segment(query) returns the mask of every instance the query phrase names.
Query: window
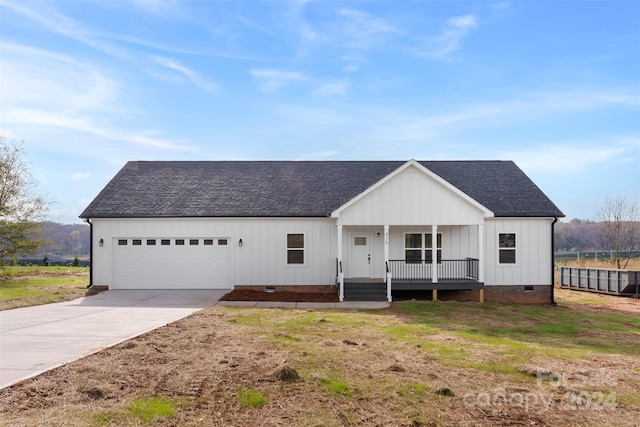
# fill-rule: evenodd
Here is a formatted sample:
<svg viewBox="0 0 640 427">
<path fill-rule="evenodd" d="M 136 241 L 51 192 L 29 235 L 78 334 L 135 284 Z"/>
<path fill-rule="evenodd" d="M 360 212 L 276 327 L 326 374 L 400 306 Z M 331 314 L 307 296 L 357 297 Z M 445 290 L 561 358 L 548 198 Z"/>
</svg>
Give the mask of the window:
<svg viewBox="0 0 640 427">
<path fill-rule="evenodd" d="M 209 245 L 209 246 L 213 245 L 213 239 L 204 239 L 203 242 L 204 245 Z"/>
<path fill-rule="evenodd" d="M 197 239 L 190 239 L 189 243 L 191 244 L 189 245 L 199 245 L 199 240 Z"/>
<path fill-rule="evenodd" d="M 132 244 L 136 246 L 140 246 L 142 243 L 143 242 L 139 239 L 134 239 L 133 241 L 132 239 Z"/>
<path fill-rule="evenodd" d="M 419 263 L 423 262 L 430 263 L 432 262 L 432 234 L 428 233 L 424 234 L 420 233 L 407 233 L 405 236 L 405 263 Z M 441 264 L 442 258 L 442 234 L 438 233 L 437 236 L 437 262 Z"/>
<path fill-rule="evenodd" d="M 297 265 L 304 264 L 304 234 L 287 234 L 287 264 L 292 265 Z"/>
<path fill-rule="evenodd" d="M 228 244 L 227 239 L 218 239 L 218 245 L 221 246 L 226 246 Z"/>
<path fill-rule="evenodd" d="M 499 264 L 516 264 L 516 233 L 499 233 Z"/>
<path fill-rule="evenodd" d="M 427 263 L 432 263 L 432 234 L 425 234 L 425 259 Z M 437 236 L 436 249 L 437 247 L 437 263 L 442 263 L 442 234 L 438 233 Z"/>
<path fill-rule="evenodd" d="M 422 253 L 423 249 L 422 234 L 412 234 L 405 234 L 405 263 L 420 263 L 422 260 Z"/>
<path fill-rule="evenodd" d="M 367 237 L 354 237 L 354 245 L 357 246 L 366 246 L 367 244 Z"/>
<path fill-rule="evenodd" d="M 127 245 L 128 242 L 127 239 L 119 239 L 118 241 L 118 245 Z"/>
<path fill-rule="evenodd" d="M 183 245 L 185 244 L 185 240 L 183 239 L 176 239 L 175 241 L 175 245 Z"/>
<path fill-rule="evenodd" d="M 170 245 L 170 239 L 162 239 L 161 241 L 161 245 Z"/>
<path fill-rule="evenodd" d="M 156 245 L 156 240 L 154 239 L 148 239 L 147 241 L 147 245 Z"/>
</svg>

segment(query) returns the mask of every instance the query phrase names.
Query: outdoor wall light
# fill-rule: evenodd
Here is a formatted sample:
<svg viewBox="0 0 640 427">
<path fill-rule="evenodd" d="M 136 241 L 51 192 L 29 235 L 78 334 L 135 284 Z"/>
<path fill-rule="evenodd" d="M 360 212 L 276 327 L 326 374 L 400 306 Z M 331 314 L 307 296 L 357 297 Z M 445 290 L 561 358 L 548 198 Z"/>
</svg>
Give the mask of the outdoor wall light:
<svg viewBox="0 0 640 427">
<path fill-rule="evenodd" d="M 102 247 L 104 246 L 104 240 L 102 237 L 99 241 L 99 246 Z"/>
<path fill-rule="evenodd" d="M 240 237 L 238 244 L 239 247 L 242 247 L 243 245 L 242 237 L 241 239 Z"/>
</svg>

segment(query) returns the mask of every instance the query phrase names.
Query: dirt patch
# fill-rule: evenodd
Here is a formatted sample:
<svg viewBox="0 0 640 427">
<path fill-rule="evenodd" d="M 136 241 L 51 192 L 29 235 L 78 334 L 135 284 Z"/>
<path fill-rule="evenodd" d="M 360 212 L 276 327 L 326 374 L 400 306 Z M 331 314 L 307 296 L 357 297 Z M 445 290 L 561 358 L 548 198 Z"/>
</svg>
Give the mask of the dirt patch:
<svg viewBox="0 0 640 427">
<path fill-rule="evenodd" d="M 263 292 L 240 289 L 235 289 L 221 298 L 222 301 L 267 301 L 290 302 L 338 302 L 338 297 L 337 293 L 319 293 L 299 292 L 282 291 L 272 292 Z"/>
<path fill-rule="evenodd" d="M 136 399 L 160 398 L 173 405 L 176 414 L 165 418 L 160 417 L 146 425 L 169 426 L 321 426 L 475 426 L 636 425 L 640 415 L 640 356 L 594 353 L 587 359 L 563 359 L 544 354 L 526 360 L 530 374 L 498 369 L 501 361 L 488 353 L 481 369 L 469 365 L 477 360 L 475 342 L 456 339 L 451 330 L 437 334 L 421 334 L 419 346 L 412 335 L 400 340 L 387 332 L 411 325 L 411 331 L 418 331 L 408 315 L 400 316 L 393 309 L 372 313 L 336 311 L 210 307 L 189 317 L 11 387 L 0 391 L 0 418 L 5 426 L 141 425 L 145 423 L 125 409 Z M 267 398 L 267 402 L 254 406 L 241 405 L 237 395 L 247 391 Z M 480 323 L 486 314 L 479 310 L 465 310 L 466 316 L 476 315 Z M 462 304 L 446 303 L 447 310 L 460 310 Z M 553 375 L 537 377 L 538 369 L 548 369 Z M 610 405 L 612 393 L 617 393 L 616 406 Z M 463 360 L 465 364 L 451 362 L 455 358 Z"/>
</svg>

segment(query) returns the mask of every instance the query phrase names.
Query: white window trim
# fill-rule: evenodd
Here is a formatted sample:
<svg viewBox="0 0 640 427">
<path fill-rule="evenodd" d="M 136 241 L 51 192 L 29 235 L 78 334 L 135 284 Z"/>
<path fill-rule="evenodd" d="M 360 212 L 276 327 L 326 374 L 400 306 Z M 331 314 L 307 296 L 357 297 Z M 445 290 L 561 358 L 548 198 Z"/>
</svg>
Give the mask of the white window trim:
<svg viewBox="0 0 640 427">
<path fill-rule="evenodd" d="M 432 250 L 432 246 L 426 247 L 426 235 L 432 234 L 431 231 L 422 231 L 424 232 L 416 231 L 410 231 L 404 233 L 403 238 L 403 253 L 402 253 L 404 261 L 406 262 L 406 250 L 421 250 L 421 259 L 426 260 L 426 250 Z M 411 234 L 422 234 L 422 248 L 406 248 L 406 236 Z M 437 260 L 437 253 L 440 252 L 440 259 L 443 260 L 444 234 L 438 231 L 435 237 L 440 236 L 441 247 L 436 249 L 436 262 Z M 437 246 L 437 239 L 436 244 Z"/>
<path fill-rule="evenodd" d="M 308 249 L 307 251 L 308 245 L 307 234 L 304 232 L 295 232 L 286 232 L 284 237 L 285 257 L 285 267 L 290 268 L 303 268 L 307 266 L 308 262 Z M 299 264 L 288 264 L 288 250 L 303 250 L 303 263 Z M 303 235 L 303 248 L 288 248 L 288 235 L 292 234 L 299 234 Z"/>
<path fill-rule="evenodd" d="M 514 232 L 506 231 L 499 231 L 496 236 L 497 240 L 497 250 L 496 254 L 497 264 L 502 267 L 514 267 L 518 266 L 519 257 L 518 252 L 518 246 L 519 248 L 518 239 L 518 233 Z M 516 242 L 515 247 L 511 248 L 500 248 L 500 234 L 513 234 L 516 238 Z M 515 254 L 515 263 L 500 263 L 500 250 L 513 250 Z"/>
</svg>

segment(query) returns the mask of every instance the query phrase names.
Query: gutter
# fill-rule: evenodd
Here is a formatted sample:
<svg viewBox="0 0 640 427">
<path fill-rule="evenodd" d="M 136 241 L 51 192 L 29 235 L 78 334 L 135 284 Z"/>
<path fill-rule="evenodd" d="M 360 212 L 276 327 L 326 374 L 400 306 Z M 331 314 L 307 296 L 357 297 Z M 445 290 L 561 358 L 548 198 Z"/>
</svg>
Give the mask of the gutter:
<svg viewBox="0 0 640 427">
<path fill-rule="evenodd" d="M 554 231 L 555 225 L 559 218 L 555 216 L 551 224 L 551 302 L 552 306 L 557 306 L 557 301 L 556 303 L 554 294 L 555 284 L 555 265 L 554 267 L 555 259 L 555 253 L 554 255 L 555 246 Z"/>
<path fill-rule="evenodd" d="M 91 218 L 83 218 L 83 221 L 89 224 L 90 228 L 90 258 L 89 262 L 90 274 L 90 281 L 86 288 L 91 288 L 93 285 L 93 246 L 94 248 L 93 241 L 93 225 L 90 219 Z"/>
</svg>

